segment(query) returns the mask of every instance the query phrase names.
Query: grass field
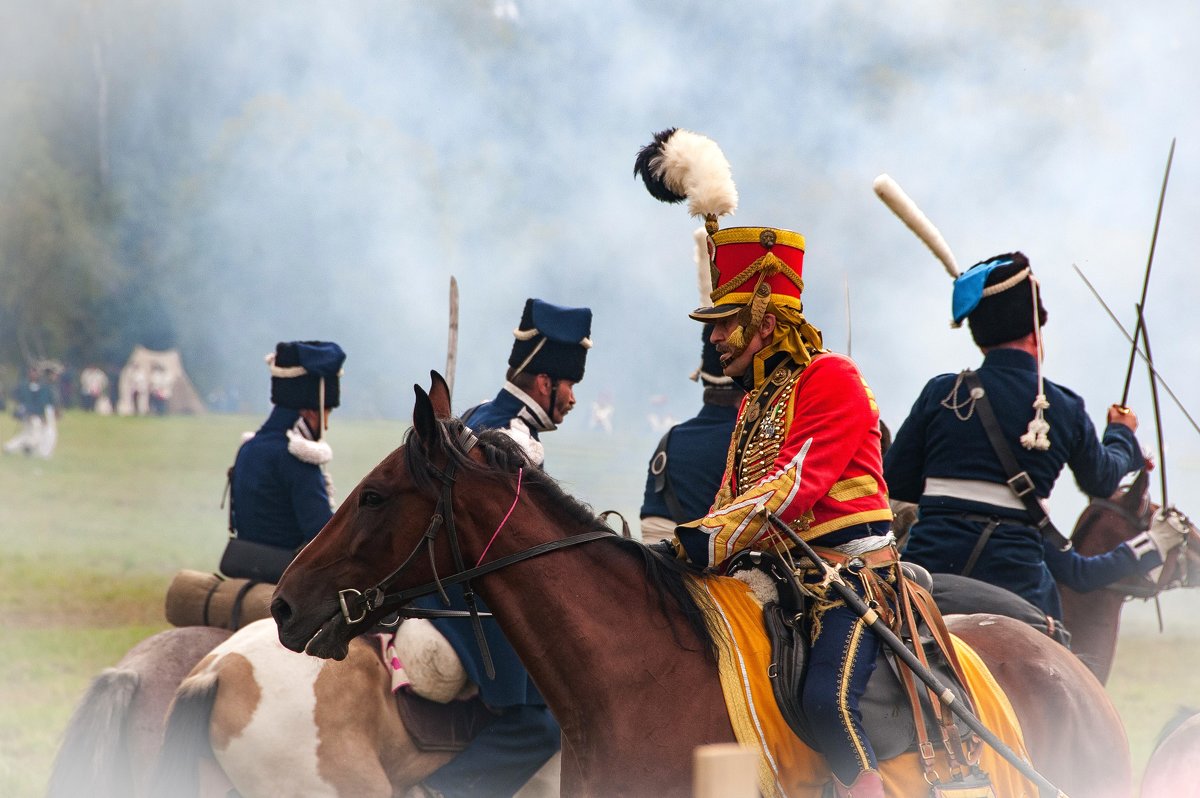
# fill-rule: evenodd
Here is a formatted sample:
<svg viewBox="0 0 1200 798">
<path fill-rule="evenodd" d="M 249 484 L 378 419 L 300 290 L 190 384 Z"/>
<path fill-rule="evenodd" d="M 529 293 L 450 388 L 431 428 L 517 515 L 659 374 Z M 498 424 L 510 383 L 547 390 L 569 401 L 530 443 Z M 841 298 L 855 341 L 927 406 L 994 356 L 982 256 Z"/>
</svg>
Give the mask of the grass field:
<svg viewBox="0 0 1200 798">
<path fill-rule="evenodd" d="M 47 461 L 11 456 L 0 457 L 0 654 L 5 678 L 0 681 L 0 797 L 29 798 L 42 795 L 61 733 L 76 701 L 94 674 L 116 662 L 136 642 L 165 627 L 162 598 L 172 575 L 181 568 L 213 570 L 225 541 L 225 515 L 220 506 L 227 469 L 243 431 L 255 428 L 262 419 L 219 415 L 167 418 L 105 418 L 70 412 L 61 420 L 59 450 Z M 1127 725 L 1136 767 L 1142 767 L 1158 730 L 1180 704 L 1200 705 L 1200 624 L 1196 618 L 1200 594 L 1178 591 L 1162 601 L 1167 633 L 1159 635 L 1152 604 L 1129 606 L 1110 692 Z M 569 490 L 599 509 L 617 508 L 635 522 L 647 461 L 656 441 L 651 434 L 626 440 L 565 428 L 547 442 L 551 468 Z M 343 497 L 366 472 L 399 443 L 407 426 L 397 422 L 353 421 L 335 417 L 331 437 L 336 456 L 330 467 L 337 497 Z M 0 418 L 0 439 L 16 432 L 14 420 Z"/>
</svg>

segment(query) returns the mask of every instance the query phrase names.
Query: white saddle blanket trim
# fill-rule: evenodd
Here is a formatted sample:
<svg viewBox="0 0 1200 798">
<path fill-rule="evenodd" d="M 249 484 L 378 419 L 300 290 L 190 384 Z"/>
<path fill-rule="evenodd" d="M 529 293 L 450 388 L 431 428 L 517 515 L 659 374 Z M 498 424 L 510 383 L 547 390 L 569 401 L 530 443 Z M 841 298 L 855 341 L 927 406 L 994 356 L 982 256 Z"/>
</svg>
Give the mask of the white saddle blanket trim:
<svg viewBox="0 0 1200 798">
<path fill-rule="evenodd" d="M 929 477 L 925 481 L 924 496 L 940 496 L 967 500 L 1009 509 L 1023 510 L 1027 508 L 1007 484 L 976 480 Z"/>
<path fill-rule="evenodd" d="M 778 602 L 779 597 L 778 590 L 772 578 L 763 572 L 755 568 L 750 568 L 732 574 L 733 578 L 743 582 L 747 585 L 760 605 L 765 605 L 772 601 Z"/>
</svg>

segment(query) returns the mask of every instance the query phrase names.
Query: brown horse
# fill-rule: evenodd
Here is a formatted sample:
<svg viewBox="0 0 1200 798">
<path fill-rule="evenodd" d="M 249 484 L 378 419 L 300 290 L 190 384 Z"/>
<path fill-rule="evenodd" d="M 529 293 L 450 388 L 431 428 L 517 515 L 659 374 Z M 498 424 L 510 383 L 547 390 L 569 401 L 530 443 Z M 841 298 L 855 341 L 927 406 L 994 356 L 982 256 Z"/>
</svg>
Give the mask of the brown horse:
<svg viewBox="0 0 1200 798">
<path fill-rule="evenodd" d="M 200 659 L 230 635 L 231 631 L 209 627 L 194 626 L 168 629 L 139 642 L 114 667 L 106 669 L 94 679 L 77 706 L 65 730 L 47 787 L 47 798 L 64 798 L 88 795 L 100 798 L 128 798 L 145 795 L 163 737 L 165 713 L 179 684 Z"/>
<path fill-rule="evenodd" d="M 436 374 L 429 395 L 418 386 L 413 428 L 406 442 L 364 478 L 320 534 L 301 553 L 280 580 L 272 608 L 284 646 L 320 657 L 345 658 L 353 638 L 417 592 L 437 590 L 430 581 L 457 579 L 455 560 L 475 563 L 486 553 L 493 568 L 473 579 L 563 728 L 562 788 L 565 795 L 689 795 L 692 751 L 700 744 L 735 741 L 722 696 L 713 647 L 701 610 L 687 591 L 685 567 L 634 542 L 598 531 L 592 511 L 568 496 L 540 470 L 532 468 L 507 437 L 492 430 L 475 437 L 451 416 L 446 385 Z M 1079 796 L 1128 796 L 1132 786 L 1125 733 L 1100 684 L 1065 650 L 1019 622 L 972 616 L 955 620 L 955 631 L 979 652 L 1013 702 L 1034 764 L 1066 791 Z"/>
<path fill-rule="evenodd" d="M 1200 715 L 1191 710 L 1181 710 L 1179 715 L 1168 724 L 1150 757 L 1143 776 L 1140 794 L 1141 798 L 1200 798 Z"/>
<path fill-rule="evenodd" d="M 1200 586 L 1200 536 L 1193 527 L 1186 544 L 1170 554 L 1157 581 L 1141 578 L 1121 581 L 1101 590 L 1080 593 L 1060 585 L 1065 626 L 1071 631 L 1071 650 L 1087 665 L 1102 683 L 1106 683 L 1115 657 L 1121 612 L 1126 601 L 1132 598 L 1148 599 L 1169 588 Z M 1120 490 L 1109 499 L 1093 499 L 1080 515 L 1071 537 L 1075 549 L 1082 555 L 1095 555 L 1110 551 L 1149 527 L 1152 514 L 1159 508 L 1149 500 L 1147 472 L 1142 471 L 1128 487 Z"/>
</svg>

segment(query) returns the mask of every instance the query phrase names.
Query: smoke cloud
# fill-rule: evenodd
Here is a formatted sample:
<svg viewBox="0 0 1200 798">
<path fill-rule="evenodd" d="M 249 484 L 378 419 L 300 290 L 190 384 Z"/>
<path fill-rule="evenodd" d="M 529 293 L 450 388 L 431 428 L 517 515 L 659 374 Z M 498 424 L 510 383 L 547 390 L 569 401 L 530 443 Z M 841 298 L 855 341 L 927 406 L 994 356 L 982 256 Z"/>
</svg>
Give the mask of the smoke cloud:
<svg viewBox="0 0 1200 798">
<path fill-rule="evenodd" d="M 697 298 L 687 211 L 654 202 L 632 175 L 633 154 L 659 129 L 680 125 L 717 139 L 730 159 L 743 204 L 732 223 L 784 226 L 807 236 L 805 310 L 835 350 L 851 345 L 894 430 L 928 377 L 979 362 L 966 330 L 949 330 L 949 280 L 927 251 L 872 195 L 871 181 L 890 172 L 938 225 L 964 267 L 1001 251 L 1024 250 L 1042 281 L 1048 309 L 1046 373 L 1085 396 L 1099 425 L 1105 405 L 1119 399 L 1129 347 L 1070 267 L 1078 263 L 1132 329 L 1168 144 L 1179 139 L 1146 306 L 1157 365 L 1177 395 L 1200 414 L 1191 327 L 1199 192 L 1200 7 L 1183 1 L 1136 6 L 1109 0 L 962 4 L 947 0 L 706 3 L 554 0 L 366 1 L 340 4 L 49 0 L 0 12 L 8 75 L 0 87 L 0 161 L 10 204 L 18 167 L 57 151 L 59 168 L 99 173 L 121 268 L 144 271 L 152 299 L 111 320 L 145 332 L 147 345 L 178 345 L 202 392 L 240 397 L 232 406 L 255 412 L 267 408 L 267 374 L 260 358 L 280 339 L 336 339 L 349 353 L 343 387 L 344 415 L 405 418 L 411 410 L 411 385 L 445 364 L 448 278 L 455 274 L 462 290 L 456 404 L 463 409 L 496 391 L 525 297 L 594 308 L 593 340 L 578 416 L 598 397 L 612 398 L 616 429 L 653 440 L 647 413 L 689 417 L 699 405 L 699 389 L 685 379 L 699 361 L 698 330 L 686 316 Z M 1176 503 L 1187 505 L 1196 476 L 1200 436 L 1164 396 L 1164 424 Z M 1153 441 L 1148 380 L 1139 366 L 1131 399 Z M 1054 500 L 1074 512 L 1082 500 L 1063 482 Z M 648 450 L 629 455 L 630 468 L 640 471 Z"/>
</svg>

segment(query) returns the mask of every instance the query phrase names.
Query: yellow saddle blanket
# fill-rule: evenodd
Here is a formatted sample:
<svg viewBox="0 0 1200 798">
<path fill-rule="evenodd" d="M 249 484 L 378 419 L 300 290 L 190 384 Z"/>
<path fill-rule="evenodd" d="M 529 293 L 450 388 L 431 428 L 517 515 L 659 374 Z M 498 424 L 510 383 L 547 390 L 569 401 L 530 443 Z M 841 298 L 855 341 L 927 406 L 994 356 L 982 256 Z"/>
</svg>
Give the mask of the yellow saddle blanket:
<svg viewBox="0 0 1200 798">
<path fill-rule="evenodd" d="M 725 700 L 738 743 L 758 751 L 758 777 L 760 793 L 767 798 L 819 798 L 831 774 L 822 757 L 797 738 L 779 711 L 768 675 L 771 651 L 762 623 L 762 608 L 744 582 L 722 577 L 698 578 L 696 588 L 705 591 L 715 604 L 717 617 L 710 619 L 710 625 L 726 645 L 720 646 L 719 669 Z M 1006 696 L 976 653 L 955 636 L 953 640 L 980 722 L 1028 762 L 1018 721 Z M 893 798 L 910 798 L 929 795 L 917 753 L 909 752 L 879 764 L 887 795 Z M 989 775 L 997 798 L 1037 798 L 1038 789 L 985 743 L 979 765 Z M 948 778 L 949 770 L 945 752 L 939 749 L 936 770 Z"/>
</svg>

